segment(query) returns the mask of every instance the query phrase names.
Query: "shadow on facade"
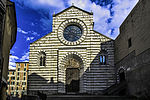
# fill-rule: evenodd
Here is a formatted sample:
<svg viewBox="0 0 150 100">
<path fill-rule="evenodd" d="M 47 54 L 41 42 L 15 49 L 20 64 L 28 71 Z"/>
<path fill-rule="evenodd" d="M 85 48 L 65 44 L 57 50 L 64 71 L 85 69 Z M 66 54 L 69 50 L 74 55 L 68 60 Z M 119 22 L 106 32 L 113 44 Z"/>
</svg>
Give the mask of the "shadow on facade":
<svg viewBox="0 0 150 100">
<path fill-rule="evenodd" d="M 31 98 L 35 99 L 35 98 L 43 100 L 46 100 L 48 93 L 52 94 L 57 92 L 56 88 L 58 84 L 59 83 L 55 83 L 53 77 L 50 78 L 50 80 L 47 80 L 41 76 L 36 74 L 37 73 L 34 73 L 28 76 L 28 78 L 33 81 L 30 81 L 30 84 L 28 81 L 28 88 L 27 86 L 28 90 L 27 88 L 28 91 L 27 92 L 31 94 L 22 98 L 24 98 L 24 100 L 32 99 Z M 30 91 L 31 90 L 33 91 Z"/>
<path fill-rule="evenodd" d="M 121 65 L 122 67 L 123 65 L 125 73 L 125 77 L 127 84 L 128 88 L 127 92 L 128 94 L 143 98 L 143 100 L 149 100 L 150 98 L 150 83 L 149 85 L 150 80 L 149 75 L 150 77 L 150 66 L 149 68 L 150 64 L 150 48 L 137 55 L 136 54 L 135 50 L 130 53 L 120 61 L 121 62 L 116 63 L 116 69 L 119 70 Z"/>
<path fill-rule="evenodd" d="M 65 83 L 61 82 L 55 83 L 53 77 L 50 78 L 52 79 L 47 80 L 41 76 L 37 75 L 37 73 L 33 73 L 27 77 L 30 79 L 30 82 L 28 82 L 28 93 L 31 95 L 48 94 L 46 95 L 53 94 L 60 94 L 58 93 L 59 83 L 60 85 L 65 87 L 66 92 L 76 92 L 76 94 L 80 93 L 91 94 L 103 94 L 104 89 L 105 90 L 114 84 L 115 84 L 116 81 L 114 63 L 114 41 L 108 41 L 101 44 L 100 52 L 98 53 L 94 59 L 91 59 L 91 62 L 90 67 L 88 67 L 81 75 L 81 71 L 78 79 L 76 76 L 78 74 L 74 74 L 72 73 L 76 71 L 74 70 L 72 70 L 66 74 L 71 76 L 69 77 L 68 78 L 69 81 L 69 78 L 73 78 L 72 79 L 69 83 L 70 84 L 65 85 Z M 102 58 L 99 57 L 102 56 Z M 81 84 L 78 84 L 79 83 Z"/>
</svg>

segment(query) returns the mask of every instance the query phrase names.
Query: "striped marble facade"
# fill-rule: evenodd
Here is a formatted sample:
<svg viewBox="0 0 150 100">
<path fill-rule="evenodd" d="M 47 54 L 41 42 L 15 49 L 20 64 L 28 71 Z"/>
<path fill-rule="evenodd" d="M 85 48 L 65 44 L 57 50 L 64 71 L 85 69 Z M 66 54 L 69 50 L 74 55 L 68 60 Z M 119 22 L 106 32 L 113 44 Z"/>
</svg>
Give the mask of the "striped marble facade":
<svg viewBox="0 0 150 100">
<path fill-rule="evenodd" d="M 74 6 L 72 6 L 68 8 L 57 14 L 53 15 L 53 17 L 52 32 L 48 34 L 34 42 L 30 44 L 29 66 L 28 79 L 28 94 L 36 94 L 37 92 L 38 91 L 50 94 L 66 93 L 66 69 L 70 67 L 68 66 L 67 65 L 68 61 L 72 58 L 72 64 L 77 66 L 79 70 L 79 93 L 87 93 L 91 94 L 100 93 L 115 83 L 114 57 L 114 41 L 111 39 L 93 30 L 94 23 L 93 22 L 93 13 L 91 12 L 87 12 L 81 9 Z M 64 39 L 63 36 L 63 31 L 66 26 L 71 24 L 75 24 L 79 25 L 82 27 L 83 33 L 80 39 L 74 42 L 70 42 Z M 39 53 L 44 51 L 45 55 L 45 64 L 44 66 L 40 66 L 39 62 Z M 107 54 L 106 60 L 106 64 L 100 64 L 100 58 L 99 58 L 104 50 Z M 73 62 L 77 63 L 73 64 Z"/>
</svg>

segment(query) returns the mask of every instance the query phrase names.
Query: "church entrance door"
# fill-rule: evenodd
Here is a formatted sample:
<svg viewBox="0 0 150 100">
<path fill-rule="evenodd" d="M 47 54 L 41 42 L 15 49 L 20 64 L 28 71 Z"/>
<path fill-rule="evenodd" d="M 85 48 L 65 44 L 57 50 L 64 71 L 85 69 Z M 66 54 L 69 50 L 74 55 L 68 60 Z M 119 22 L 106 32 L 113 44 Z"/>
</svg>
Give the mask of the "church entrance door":
<svg viewBox="0 0 150 100">
<path fill-rule="evenodd" d="M 69 93 L 78 93 L 79 91 L 79 72 L 80 72 L 78 68 L 67 68 L 66 71 L 66 92 Z"/>
</svg>

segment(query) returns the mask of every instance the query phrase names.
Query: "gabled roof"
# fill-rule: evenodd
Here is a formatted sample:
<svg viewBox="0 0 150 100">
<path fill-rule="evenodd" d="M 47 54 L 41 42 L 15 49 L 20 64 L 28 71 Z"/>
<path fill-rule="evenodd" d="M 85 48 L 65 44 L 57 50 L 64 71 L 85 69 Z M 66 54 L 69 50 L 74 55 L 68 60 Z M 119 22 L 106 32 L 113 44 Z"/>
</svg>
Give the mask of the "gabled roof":
<svg viewBox="0 0 150 100">
<path fill-rule="evenodd" d="M 41 39 L 52 33 L 52 32 L 49 33 L 40 38 L 36 40 L 29 44 L 32 44 Z"/>
<path fill-rule="evenodd" d="M 60 14 L 74 7 L 75 8 L 84 12 L 88 14 L 93 15 L 93 13 L 91 12 L 86 11 L 73 5 L 69 7 L 58 13 L 53 15 L 53 17 L 55 17 Z"/>
<path fill-rule="evenodd" d="M 106 38 L 111 39 L 109 40 L 114 40 L 110 38 L 94 30 L 92 30 L 96 33 L 99 33 L 100 34 Z"/>
</svg>

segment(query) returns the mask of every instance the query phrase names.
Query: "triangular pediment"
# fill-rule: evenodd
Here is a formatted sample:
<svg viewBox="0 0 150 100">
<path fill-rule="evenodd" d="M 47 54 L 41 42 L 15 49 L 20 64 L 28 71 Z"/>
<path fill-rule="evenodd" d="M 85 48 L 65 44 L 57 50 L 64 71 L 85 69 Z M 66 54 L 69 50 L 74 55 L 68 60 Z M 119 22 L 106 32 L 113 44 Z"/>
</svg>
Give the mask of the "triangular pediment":
<svg viewBox="0 0 150 100">
<path fill-rule="evenodd" d="M 90 15 L 94 15 L 92 14 L 94 13 L 86 11 L 73 5 L 69 7 L 58 13 L 53 15 L 53 17 L 55 17 L 63 13 L 64 12 L 65 12 L 71 9 L 75 9 L 74 8 L 79 10 Z"/>
</svg>

